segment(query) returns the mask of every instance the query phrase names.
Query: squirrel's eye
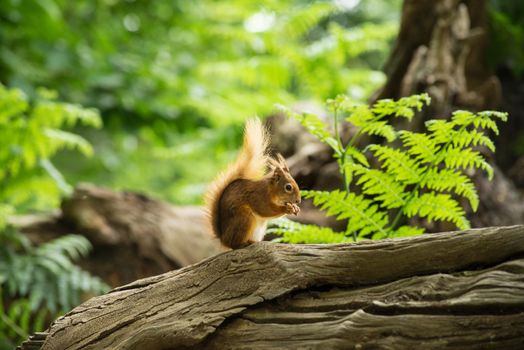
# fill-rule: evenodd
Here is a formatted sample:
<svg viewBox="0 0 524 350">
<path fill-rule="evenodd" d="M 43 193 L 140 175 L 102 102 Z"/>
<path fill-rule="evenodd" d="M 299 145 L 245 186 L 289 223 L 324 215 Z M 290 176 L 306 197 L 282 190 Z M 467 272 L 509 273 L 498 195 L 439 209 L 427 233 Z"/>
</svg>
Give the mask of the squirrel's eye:
<svg viewBox="0 0 524 350">
<path fill-rule="evenodd" d="M 291 192 L 292 190 L 293 189 L 291 184 L 289 183 L 288 182 L 285 186 L 285 191 L 287 192 Z"/>
</svg>

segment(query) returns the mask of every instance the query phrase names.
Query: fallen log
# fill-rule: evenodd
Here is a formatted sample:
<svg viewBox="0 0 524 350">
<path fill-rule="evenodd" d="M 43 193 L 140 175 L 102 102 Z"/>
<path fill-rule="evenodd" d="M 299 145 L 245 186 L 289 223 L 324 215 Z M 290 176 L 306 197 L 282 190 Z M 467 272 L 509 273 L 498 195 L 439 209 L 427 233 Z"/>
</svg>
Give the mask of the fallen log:
<svg viewBox="0 0 524 350">
<path fill-rule="evenodd" d="M 173 206 L 142 194 L 130 192 L 117 192 L 87 184 L 83 184 L 77 187 L 71 196 L 63 200 L 60 212 L 52 215 L 43 215 L 12 218 L 11 223 L 18 227 L 33 243 L 38 244 L 71 233 L 80 234 L 87 238 L 93 246 L 93 252 L 79 263 L 83 268 L 100 277 L 107 283 L 114 287 L 132 282 L 137 279 L 155 275 L 195 263 L 224 250 L 207 229 L 203 208 L 196 206 Z"/>
<path fill-rule="evenodd" d="M 242 249 L 222 253 L 183 269 L 140 280 L 89 300 L 54 322 L 47 331 L 22 345 L 19 349 L 182 349 L 187 348 L 212 349 L 404 349 L 413 348 L 436 349 L 515 349 L 524 347 L 524 225 L 425 235 L 411 238 L 332 245 L 290 245 L 261 242 Z"/>
</svg>

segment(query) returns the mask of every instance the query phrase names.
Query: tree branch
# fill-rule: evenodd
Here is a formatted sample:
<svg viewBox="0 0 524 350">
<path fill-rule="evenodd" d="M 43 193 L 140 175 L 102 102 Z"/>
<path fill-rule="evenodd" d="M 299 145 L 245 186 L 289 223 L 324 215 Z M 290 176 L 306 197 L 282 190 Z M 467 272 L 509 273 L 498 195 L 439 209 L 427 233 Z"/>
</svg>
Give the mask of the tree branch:
<svg viewBox="0 0 524 350">
<path fill-rule="evenodd" d="M 140 280 L 89 300 L 54 322 L 48 331 L 42 349 L 169 349 L 196 346 L 200 348 L 304 348 L 410 348 L 422 345 L 426 348 L 478 348 L 480 343 L 486 348 L 507 348 L 524 342 L 524 225 L 425 235 L 411 238 L 335 245 L 288 245 L 263 242 L 241 249 L 220 254 L 188 267 L 157 276 Z"/>
</svg>

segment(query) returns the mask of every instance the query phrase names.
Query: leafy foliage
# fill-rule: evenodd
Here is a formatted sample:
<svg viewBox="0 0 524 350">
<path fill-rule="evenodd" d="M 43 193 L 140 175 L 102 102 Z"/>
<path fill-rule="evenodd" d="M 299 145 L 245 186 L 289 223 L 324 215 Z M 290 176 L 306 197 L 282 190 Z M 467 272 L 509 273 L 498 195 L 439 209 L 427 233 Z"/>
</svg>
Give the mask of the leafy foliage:
<svg viewBox="0 0 524 350">
<path fill-rule="evenodd" d="M 4 44 L 0 50 L 0 80 L 33 96 L 35 86 L 46 86 L 58 91 L 62 100 L 95 107 L 103 113 L 106 129 L 98 131 L 81 131 L 96 148 L 95 156 L 82 164 L 75 163 L 76 154 L 64 151 L 55 162 L 71 181 L 90 181 L 117 189 L 123 188 L 145 191 L 177 203 L 194 203 L 200 200 L 206 186 L 216 171 L 233 159 L 241 140 L 241 125 L 246 117 L 270 114 L 274 103 L 291 104 L 295 99 L 322 99 L 343 92 L 357 99 L 364 99 L 386 79 L 380 69 L 396 32 L 400 0 L 368 0 L 348 6 L 339 1 L 273 0 L 263 2 L 198 0 L 192 1 L 100 1 L 82 0 L 0 1 L 0 36 Z M 202 157 L 202 149 L 213 150 L 212 157 Z M 176 152 L 178 148 L 187 149 L 185 153 Z M 320 81 L 318 76 L 331 76 Z"/>
<path fill-rule="evenodd" d="M 67 235 L 36 247 L 31 244 L 26 237 L 10 226 L 0 233 L 0 288 L 0 342 L 2 337 L 9 339 L 26 339 L 29 333 L 42 330 L 50 317 L 54 318 L 56 314 L 67 311 L 80 303 L 80 298 L 88 294 L 97 294 L 107 291 L 108 287 L 99 279 L 92 276 L 75 265 L 73 261 L 88 254 L 91 248 L 90 242 L 82 236 L 74 235 Z"/>
<path fill-rule="evenodd" d="M 7 215 L 13 212 L 15 206 L 19 208 L 30 207 L 37 209 L 46 208 L 58 201 L 60 193 L 66 193 L 71 189 L 49 159 L 61 149 L 75 149 L 86 155 L 92 155 L 92 148 L 86 140 L 78 135 L 61 129 L 79 124 L 98 127 L 102 124 L 96 111 L 91 109 L 85 109 L 76 105 L 56 102 L 53 93 L 42 89 L 40 95 L 32 106 L 27 98 L 20 89 L 8 89 L 0 84 L 0 137 L 2 144 L 0 151 L 0 208 L 0 230 L 5 229 Z"/>
<path fill-rule="evenodd" d="M 334 232 L 330 227 L 322 227 L 315 225 L 307 225 L 298 223 L 285 218 L 281 218 L 272 221 L 273 226 L 267 229 L 266 233 L 279 235 L 283 237 L 275 240 L 278 241 L 283 241 L 291 243 L 299 243 L 306 242 L 312 244 L 319 243 L 338 243 L 351 241 L 351 238 L 346 237 L 343 233 Z"/>
<path fill-rule="evenodd" d="M 79 125 L 100 127 L 101 121 L 96 111 L 75 105 L 54 101 L 55 93 L 42 89 L 33 103 L 18 89 L 8 89 L 0 84 L 0 137 L 2 144 L 0 151 L 0 346 L 14 347 L 7 340 L 26 338 L 29 332 L 42 330 L 49 318 L 68 310 L 78 303 L 84 293 L 99 293 L 108 289 L 101 281 L 73 264 L 74 260 L 86 255 L 92 247 L 84 237 L 69 235 L 34 247 L 28 239 L 8 224 L 8 217 L 21 210 L 46 208 L 57 203 L 61 194 L 69 193 L 70 187 L 50 160 L 59 150 L 74 149 L 86 155 L 92 155 L 92 147 L 85 139 L 64 129 Z"/>
<path fill-rule="evenodd" d="M 329 215 L 348 222 L 345 232 L 336 232 L 316 226 L 284 223 L 275 233 L 283 234 L 283 240 L 295 242 L 332 242 L 338 238 L 343 242 L 347 237 L 376 239 L 420 234 L 424 232 L 423 228 L 400 224 L 415 216 L 430 221 L 447 221 L 462 229 L 470 228 L 460 197 L 467 199 L 472 210 L 477 211 L 479 200 L 469 169 L 483 169 L 491 179 L 494 171 L 479 150 L 479 146 L 491 151 L 495 151 L 495 146 L 485 132 L 498 133 L 497 120 L 506 121 L 506 113 L 491 111 L 476 113 L 465 111 L 455 111 L 450 120 L 431 120 L 426 123 L 427 132 L 421 133 L 405 130 L 395 130 L 388 117 L 412 119 L 417 111 L 430 102 L 428 94 L 420 94 L 395 100 L 381 100 L 370 106 L 354 103 L 346 96 L 340 96 L 327 102 L 328 109 L 334 114 L 333 133 L 328 130 L 328 126 L 319 118 L 313 115 L 298 114 L 284 108 L 287 113 L 298 121 L 312 134 L 332 148 L 345 182 L 344 190 L 326 191 L 303 191 L 304 197 L 313 199 L 313 203 Z M 345 146 L 338 133 L 338 119 L 341 115 L 357 129 Z M 353 146 L 363 134 L 382 137 L 384 143 L 368 145 L 363 151 Z"/>
</svg>

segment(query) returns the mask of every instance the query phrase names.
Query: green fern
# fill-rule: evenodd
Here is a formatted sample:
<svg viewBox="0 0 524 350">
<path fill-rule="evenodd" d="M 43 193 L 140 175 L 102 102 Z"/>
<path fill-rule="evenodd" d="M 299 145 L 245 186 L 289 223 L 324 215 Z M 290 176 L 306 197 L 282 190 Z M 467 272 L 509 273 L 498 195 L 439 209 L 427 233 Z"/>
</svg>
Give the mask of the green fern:
<svg viewBox="0 0 524 350">
<path fill-rule="evenodd" d="M 45 243 L 37 247 L 33 246 L 25 236 L 11 226 L 0 232 L 0 241 L 4 244 L 0 246 L 0 318 L 0 334 L 7 334 L 14 338 L 26 338 L 28 333 L 41 330 L 49 318 L 55 318 L 57 314 L 68 311 L 80 303 L 83 295 L 104 293 L 109 287 L 98 278 L 91 275 L 74 264 L 76 260 L 87 255 L 91 249 L 91 245 L 87 239 L 78 235 L 67 235 Z"/>
<path fill-rule="evenodd" d="M 477 113 L 465 111 L 455 111 L 449 120 L 431 120 L 426 123 L 427 133 L 421 133 L 395 129 L 390 122 L 390 117 L 411 120 L 430 100 L 427 93 L 394 100 L 381 100 L 370 106 L 354 103 L 345 95 L 327 101 L 327 109 L 334 114 L 333 134 L 321 119 L 311 114 L 301 115 L 282 108 L 289 115 L 298 121 L 312 134 L 332 148 L 345 183 L 344 190 L 326 191 L 303 191 L 304 197 L 313 199 L 313 203 L 328 215 L 348 222 L 345 232 L 335 232 L 310 225 L 293 226 L 291 232 L 285 233 L 285 226 L 275 233 L 282 233 L 288 242 L 331 242 L 338 237 L 368 238 L 377 239 L 422 234 L 425 228 L 406 225 L 409 218 L 417 217 L 432 221 L 447 221 L 462 229 L 470 228 L 470 224 L 466 217 L 466 211 L 459 200 L 460 196 L 467 199 L 472 210 L 477 211 L 479 204 L 479 198 L 468 169 L 480 169 L 485 171 L 491 180 L 494 171 L 478 148 L 482 147 L 493 152 L 496 147 L 485 131 L 498 132 L 496 120 L 506 121 L 506 113 L 488 111 Z M 342 143 L 338 130 L 339 118 L 343 118 L 357 130 L 346 144 Z M 353 146 L 362 135 L 381 136 L 385 141 L 380 144 L 370 144 L 361 151 Z"/>
<path fill-rule="evenodd" d="M 328 227 L 322 227 L 314 225 L 308 225 L 295 222 L 285 218 L 275 219 L 272 223 L 274 225 L 267 230 L 267 234 L 273 234 L 283 236 L 275 241 L 291 243 L 300 243 L 305 241 L 311 244 L 320 243 L 338 243 L 352 240 L 343 234 L 334 231 Z"/>
<path fill-rule="evenodd" d="M 421 187 L 440 192 L 445 191 L 450 191 L 460 196 L 465 197 L 469 202 L 471 207 L 475 212 L 478 208 L 479 202 L 479 198 L 475 188 L 474 184 L 470 178 L 461 172 L 454 169 L 438 169 L 435 166 L 427 171 L 420 183 Z"/>
<path fill-rule="evenodd" d="M 409 184 L 417 184 L 420 180 L 424 169 L 417 160 L 410 157 L 409 154 L 401 150 L 387 146 L 373 144 L 367 147 L 378 160 L 382 162 L 382 167 L 385 168 L 386 172 L 394 177 L 397 182 Z"/>
<path fill-rule="evenodd" d="M 356 184 L 362 187 L 363 191 L 367 194 L 375 196 L 374 200 L 380 203 L 380 206 L 387 209 L 392 209 L 402 207 L 406 202 L 406 193 L 404 192 L 406 185 L 399 182 L 390 174 L 376 169 L 371 169 L 355 163 L 351 163 L 347 165 L 347 169 L 355 173 L 359 178 Z"/>
<path fill-rule="evenodd" d="M 421 217 L 425 217 L 429 220 L 443 220 L 451 222 L 461 229 L 467 229 L 471 227 L 468 221 L 465 217 L 465 212 L 456 200 L 452 198 L 449 194 L 425 193 L 419 196 L 415 191 L 414 195 L 402 209 L 403 213 L 410 217 L 417 215 Z"/>
<path fill-rule="evenodd" d="M 337 220 L 348 219 L 347 228 L 349 233 L 359 232 L 358 236 L 362 237 L 375 232 L 380 232 L 386 234 L 386 227 L 388 223 L 388 219 L 385 212 L 379 211 L 378 206 L 363 196 L 336 190 L 331 192 L 323 191 L 303 191 L 304 198 L 312 198 L 315 205 L 320 207 L 321 210 L 325 210 L 328 216 L 336 216 Z"/>
</svg>

